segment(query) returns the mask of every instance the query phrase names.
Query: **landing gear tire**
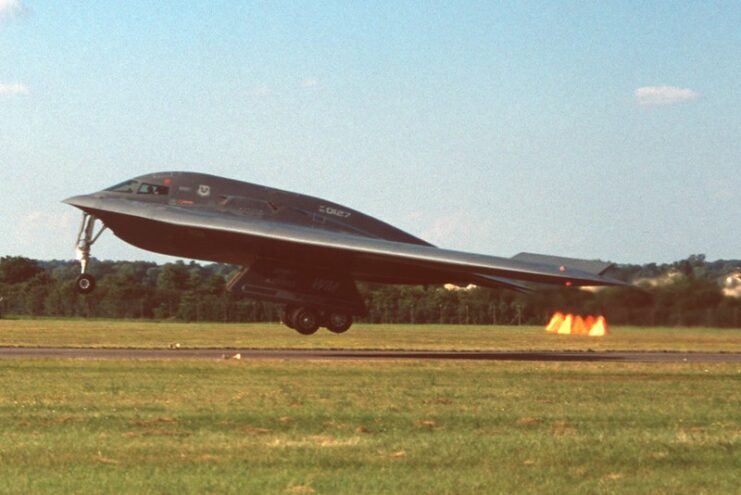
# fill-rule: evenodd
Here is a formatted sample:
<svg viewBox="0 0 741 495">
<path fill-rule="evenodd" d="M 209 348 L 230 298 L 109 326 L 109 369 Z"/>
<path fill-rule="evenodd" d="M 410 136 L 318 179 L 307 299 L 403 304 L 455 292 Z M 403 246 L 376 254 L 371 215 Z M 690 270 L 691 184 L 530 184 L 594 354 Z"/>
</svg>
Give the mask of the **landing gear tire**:
<svg viewBox="0 0 741 495">
<path fill-rule="evenodd" d="M 285 308 L 285 310 L 281 313 L 280 318 L 280 322 L 287 327 L 295 330 L 293 323 L 293 314 L 295 310 L 294 308 L 289 306 Z"/>
<path fill-rule="evenodd" d="M 348 314 L 344 313 L 336 313 L 332 312 L 327 315 L 325 323 L 326 328 L 332 332 L 338 334 L 346 332 L 349 329 L 353 322 L 352 316 Z"/>
<path fill-rule="evenodd" d="M 291 323 L 293 324 L 293 328 L 299 333 L 305 335 L 310 335 L 315 333 L 319 327 L 319 315 L 315 310 L 308 308 L 297 308 L 292 312 Z"/>
<path fill-rule="evenodd" d="M 96 285 L 96 281 L 94 277 L 89 274 L 83 273 L 76 278 L 75 283 L 75 290 L 80 294 L 89 294 L 95 289 Z"/>
</svg>

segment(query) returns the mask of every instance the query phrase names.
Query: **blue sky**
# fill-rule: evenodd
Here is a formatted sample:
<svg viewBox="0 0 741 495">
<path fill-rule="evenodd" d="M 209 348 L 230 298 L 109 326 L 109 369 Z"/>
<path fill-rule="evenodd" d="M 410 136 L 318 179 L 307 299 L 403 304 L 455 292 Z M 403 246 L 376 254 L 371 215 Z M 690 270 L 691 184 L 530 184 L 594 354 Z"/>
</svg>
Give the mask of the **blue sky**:
<svg viewBox="0 0 741 495">
<path fill-rule="evenodd" d="M 79 213 L 59 201 L 69 196 L 98 190 L 129 177 L 160 170 L 200 171 L 324 197 L 364 211 L 444 247 L 505 256 L 525 251 L 635 263 L 671 261 L 704 252 L 710 259 L 741 257 L 741 2 L 375 2 L 55 2 L 0 0 L 0 255 L 22 255 L 38 258 L 72 258 Z M 166 259 L 131 247 L 108 234 L 93 248 L 95 257 L 116 259 Z"/>
</svg>

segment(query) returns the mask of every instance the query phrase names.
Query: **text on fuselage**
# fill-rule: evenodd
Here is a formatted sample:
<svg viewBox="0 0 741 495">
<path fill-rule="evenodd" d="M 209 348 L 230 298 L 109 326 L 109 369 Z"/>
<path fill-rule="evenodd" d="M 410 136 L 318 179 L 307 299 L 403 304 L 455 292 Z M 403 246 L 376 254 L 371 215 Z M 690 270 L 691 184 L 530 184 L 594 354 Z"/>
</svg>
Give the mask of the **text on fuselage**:
<svg viewBox="0 0 741 495">
<path fill-rule="evenodd" d="M 337 216 L 341 218 L 345 218 L 349 217 L 352 213 L 336 208 L 330 206 L 320 205 L 319 208 L 319 212 L 325 214 Z"/>
</svg>

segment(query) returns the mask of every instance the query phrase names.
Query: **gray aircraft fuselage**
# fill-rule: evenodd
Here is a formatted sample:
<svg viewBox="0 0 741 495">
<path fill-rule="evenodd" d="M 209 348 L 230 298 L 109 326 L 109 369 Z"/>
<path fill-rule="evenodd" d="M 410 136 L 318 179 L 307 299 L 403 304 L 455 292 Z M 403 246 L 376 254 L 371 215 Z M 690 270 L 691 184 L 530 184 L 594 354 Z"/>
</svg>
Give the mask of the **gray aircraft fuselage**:
<svg viewBox="0 0 741 495">
<path fill-rule="evenodd" d="M 65 202 L 84 210 L 83 222 L 78 239 L 78 249 L 81 254 L 82 272 L 77 289 L 84 294 L 94 288 L 94 277 L 85 274 L 91 246 L 97 237 L 92 234 L 98 219 L 119 238 L 142 249 L 179 257 L 240 265 L 244 268 L 228 285 L 229 289 L 247 296 L 285 304 L 292 315 L 285 321 L 303 333 L 313 333 L 316 321 L 324 322 L 331 331 L 344 331 L 351 315 L 364 314 L 365 306 L 354 284 L 358 280 L 380 283 L 411 284 L 471 284 L 527 291 L 532 289 L 519 281 L 566 285 L 618 285 L 622 282 L 602 276 L 611 263 L 520 253 L 511 259 L 442 249 L 386 223 L 340 204 L 314 197 L 205 174 L 185 172 L 165 172 L 141 176 L 96 193 L 68 198 Z"/>
</svg>

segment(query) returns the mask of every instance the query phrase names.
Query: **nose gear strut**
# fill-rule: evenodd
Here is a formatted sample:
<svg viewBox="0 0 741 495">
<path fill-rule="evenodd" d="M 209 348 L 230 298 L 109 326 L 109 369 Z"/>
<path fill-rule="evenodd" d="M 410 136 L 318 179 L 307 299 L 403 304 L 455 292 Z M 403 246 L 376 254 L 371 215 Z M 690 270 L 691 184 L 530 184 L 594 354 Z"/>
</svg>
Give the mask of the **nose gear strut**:
<svg viewBox="0 0 741 495">
<path fill-rule="evenodd" d="M 96 281 L 92 275 L 87 273 L 87 269 L 90 258 L 91 247 L 97 240 L 107 227 L 101 222 L 102 228 L 95 234 L 95 224 L 98 219 L 87 213 L 83 213 L 80 229 L 77 236 L 76 249 L 77 258 L 80 262 L 81 266 L 81 274 L 75 279 L 75 290 L 81 294 L 86 294 L 91 292 L 95 289 Z"/>
</svg>

